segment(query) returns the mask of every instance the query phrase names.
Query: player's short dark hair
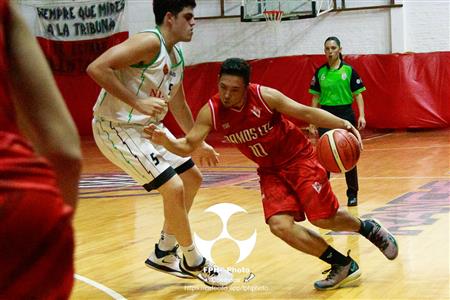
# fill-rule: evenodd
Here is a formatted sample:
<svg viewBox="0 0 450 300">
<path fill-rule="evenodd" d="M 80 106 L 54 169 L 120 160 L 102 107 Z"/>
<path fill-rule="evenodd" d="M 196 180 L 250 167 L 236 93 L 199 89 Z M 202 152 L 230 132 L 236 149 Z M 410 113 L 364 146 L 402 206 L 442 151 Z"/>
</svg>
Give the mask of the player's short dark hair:
<svg viewBox="0 0 450 300">
<path fill-rule="evenodd" d="M 219 76 L 222 76 L 224 74 L 230 75 L 234 75 L 242 77 L 244 80 L 245 85 L 248 85 L 250 81 L 250 66 L 248 62 L 243 59 L 239 58 L 228 58 L 222 63 L 220 71 Z"/>
<path fill-rule="evenodd" d="M 195 8 L 196 6 L 196 0 L 153 0 L 153 10 L 155 17 L 155 22 L 157 25 L 161 25 L 167 12 L 171 12 L 175 16 L 180 12 L 186 7 L 190 7 Z"/>
</svg>

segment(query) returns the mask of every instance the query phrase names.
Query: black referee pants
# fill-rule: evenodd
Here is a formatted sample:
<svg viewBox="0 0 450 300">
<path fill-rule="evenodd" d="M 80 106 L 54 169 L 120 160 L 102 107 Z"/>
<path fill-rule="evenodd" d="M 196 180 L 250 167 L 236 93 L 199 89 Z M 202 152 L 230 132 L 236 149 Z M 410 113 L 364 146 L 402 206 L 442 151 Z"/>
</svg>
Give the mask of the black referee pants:
<svg viewBox="0 0 450 300">
<path fill-rule="evenodd" d="M 321 108 L 327 111 L 336 116 L 349 121 L 352 125 L 356 127 L 356 121 L 354 112 L 351 105 L 342 105 L 340 106 L 321 106 Z M 348 198 L 356 197 L 359 189 L 358 184 L 357 166 L 345 173 L 346 182 L 347 186 L 347 191 L 346 193 Z M 326 132 L 331 129 L 325 128 L 318 128 L 319 136 L 321 136 Z M 330 177 L 330 173 L 328 171 L 328 178 Z"/>
</svg>

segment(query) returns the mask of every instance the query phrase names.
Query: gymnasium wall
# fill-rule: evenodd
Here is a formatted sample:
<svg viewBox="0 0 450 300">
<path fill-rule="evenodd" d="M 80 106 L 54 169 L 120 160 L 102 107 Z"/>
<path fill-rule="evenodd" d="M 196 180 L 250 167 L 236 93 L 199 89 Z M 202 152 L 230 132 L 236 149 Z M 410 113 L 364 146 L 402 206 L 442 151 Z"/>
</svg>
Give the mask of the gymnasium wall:
<svg viewBox="0 0 450 300">
<path fill-rule="evenodd" d="M 247 59 L 251 59 L 306 54 L 321 54 L 323 50 L 323 42 L 329 35 L 336 35 L 341 39 L 344 53 L 349 54 L 384 54 L 388 53 L 450 51 L 450 1 L 436 0 L 398 0 L 394 2 L 403 4 L 403 8 L 365 10 L 328 13 L 312 19 L 295 20 L 282 22 L 278 28 L 274 28 L 264 22 L 246 23 L 240 23 L 239 18 L 204 20 L 197 20 L 193 42 L 184 45 L 188 65 L 213 61 L 221 61 L 230 56 L 237 56 Z M 129 13 L 131 17 L 129 23 L 130 34 L 145 28 L 153 26 L 154 22 L 152 11 L 151 1 L 135 1 L 129 0 Z M 370 5 L 387 3 L 388 1 L 362 0 L 364 1 L 346 0 L 347 6 Z M 205 15 L 203 7 L 205 2 L 220 2 L 213 0 L 198 1 L 198 11 Z"/>
<path fill-rule="evenodd" d="M 307 104 L 310 100 L 307 90 L 314 68 L 324 63 L 323 42 L 327 36 L 335 35 L 341 38 L 344 53 L 349 63 L 354 64 L 369 89 L 365 94 L 368 126 L 375 128 L 418 128 L 447 127 L 449 123 L 448 106 L 450 95 L 448 67 L 443 67 L 443 61 L 449 62 L 450 48 L 450 3 L 446 1 L 403 1 L 403 8 L 383 9 L 333 13 L 329 13 L 317 18 L 282 22 L 278 28 L 274 28 L 264 22 L 259 23 L 240 23 L 238 18 L 209 20 L 197 20 L 193 42 L 184 45 L 188 66 L 185 78 L 186 94 L 195 114 L 210 94 L 216 90 L 217 62 L 233 55 L 251 60 L 254 71 L 253 81 L 278 88 L 289 96 Z M 82 135 L 91 135 L 90 123 L 92 107 L 100 89 L 86 76 L 56 75 L 56 79 Z M 131 34 L 154 25 L 151 1 L 128 0 L 128 27 Z M 30 26 L 34 24 L 29 6 L 21 8 Z M 412 54 L 389 54 L 408 51 L 422 53 Z M 178 132 L 176 126 L 168 125 Z"/>
<path fill-rule="evenodd" d="M 239 18 L 202 20 L 197 20 L 193 41 L 184 45 L 188 65 L 214 61 L 220 61 L 230 56 L 235 56 L 250 59 L 307 54 L 321 54 L 323 50 L 323 42 L 329 35 L 335 35 L 341 38 L 344 54 L 385 54 L 389 53 L 450 51 L 450 0 L 394 0 L 404 6 L 400 8 L 380 9 L 327 13 L 316 18 L 283 22 L 275 29 L 265 22 L 241 23 Z M 151 0 L 127 0 L 128 27 L 131 35 L 145 28 L 155 27 Z M 32 7 L 25 5 L 38 0 L 15 0 L 22 4 L 21 9 L 29 25 L 33 27 L 36 21 Z M 360 0 L 346 0 L 347 6 L 382 4 L 390 1 Z M 203 12 L 205 3 L 220 2 L 219 0 L 197 0 L 198 4 L 197 10 Z M 225 2 L 239 3 L 240 1 L 229 0 Z"/>
</svg>

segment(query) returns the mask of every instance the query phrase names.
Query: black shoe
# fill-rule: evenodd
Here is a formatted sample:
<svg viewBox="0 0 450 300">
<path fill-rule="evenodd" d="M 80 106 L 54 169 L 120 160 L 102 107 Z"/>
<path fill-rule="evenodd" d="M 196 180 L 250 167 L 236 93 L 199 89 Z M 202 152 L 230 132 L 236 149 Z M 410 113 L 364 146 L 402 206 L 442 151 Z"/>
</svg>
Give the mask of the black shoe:
<svg viewBox="0 0 450 300">
<path fill-rule="evenodd" d="M 357 206 L 358 204 L 357 197 L 350 197 L 349 196 L 347 205 L 350 206 Z"/>
</svg>

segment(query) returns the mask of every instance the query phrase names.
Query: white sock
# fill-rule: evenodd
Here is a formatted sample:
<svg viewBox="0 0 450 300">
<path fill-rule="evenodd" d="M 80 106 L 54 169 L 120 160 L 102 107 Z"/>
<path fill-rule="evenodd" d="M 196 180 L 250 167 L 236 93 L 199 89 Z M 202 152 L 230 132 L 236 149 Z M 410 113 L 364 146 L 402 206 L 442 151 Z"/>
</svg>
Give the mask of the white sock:
<svg viewBox="0 0 450 300">
<path fill-rule="evenodd" d="M 198 250 L 194 244 L 191 245 L 186 247 L 181 246 L 182 251 L 188 265 L 188 266 L 193 267 L 199 266 L 202 262 L 203 261 L 203 257 Z"/>
<path fill-rule="evenodd" d="M 172 250 L 175 246 L 177 242 L 175 235 L 168 234 L 163 231 L 161 231 L 161 234 L 160 239 L 158 243 L 158 248 L 163 251 L 167 251 Z"/>
</svg>

